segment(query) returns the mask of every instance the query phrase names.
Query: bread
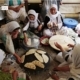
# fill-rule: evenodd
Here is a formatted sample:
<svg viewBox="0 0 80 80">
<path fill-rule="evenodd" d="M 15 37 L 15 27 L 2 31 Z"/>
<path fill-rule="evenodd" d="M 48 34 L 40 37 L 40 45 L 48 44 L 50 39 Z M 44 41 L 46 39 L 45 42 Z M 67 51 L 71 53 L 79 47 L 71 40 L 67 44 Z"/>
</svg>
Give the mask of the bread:
<svg viewBox="0 0 80 80">
<path fill-rule="evenodd" d="M 48 38 L 44 38 L 41 42 L 43 44 L 48 44 L 49 39 Z"/>
<path fill-rule="evenodd" d="M 43 62 L 43 60 L 42 56 L 38 53 L 34 52 L 36 53 L 34 54 L 37 59 L 41 62 Z"/>
<path fill-rule="evenodd" d="M 41 68 L 44 68 L 44 64 L 37 60 L 33 61 L 32 63 Z"/>
<path fill-rule="evenodd" d="M 43 54 L 42 56 L 45 63 L 48 63 L 49 59 L 47 55 Z"/>
<path fill-rule="evenodd" d="M 25 56 L 24 54 L 21 58 L 21 63 L 24 63 L 25 57 Z"/>
<path fill-rule="evenodd" d="M 27 53 L 26 51 L 26 55 L 29 55 L 35 53 L 36 49 L 30 49 Z"/>
<path fill-rule="evenodd" d="M 27 63 L 23 66 L 26 68 L 27 68 L 35 70 L 36 68 L 36 66 L 32 63 Z"/>
<path fill-rule="evenodd" d="M 42 50 L 39 50 L 39 48 L 36 52 L 41 54 L 45 54 L 46 52 Z"/>
<path fill-rule="evenodd" d="M 31 38 L 28 38 L 27 45 L 30 46 L 31 46 Z"/>
</svg>

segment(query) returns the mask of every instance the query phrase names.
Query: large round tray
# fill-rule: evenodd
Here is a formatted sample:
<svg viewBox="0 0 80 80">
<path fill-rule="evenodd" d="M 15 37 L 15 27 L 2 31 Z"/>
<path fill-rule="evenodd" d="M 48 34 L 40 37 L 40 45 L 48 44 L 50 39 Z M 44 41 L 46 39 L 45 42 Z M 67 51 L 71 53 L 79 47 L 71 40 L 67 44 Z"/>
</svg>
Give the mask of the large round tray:
<svg viewBox="0 0 80 80">
<path fill-rule="evenodd" d="M 67 48 L 68 50 L 72 49 L 68 46 L 66 45 L 71 44 L 75 44 L 75 42 L 69 37 L 62 35 L 54 35 L 56 36 L 52 36 L 49 40 L 49 43 L 51 47 L 55 49 L 60 51 L 61 50 L 57 48 L 54 44 L 56 42 L 60 44 L 63 48 Z"/>
<path fill-rule="evenodd" d="M 46 66 L 43 68 L 38 67 L 37 65 L 35 70 L 27 68 L 24 67 L 25 64 L 31 62 L 35 60 L 39 60 L 33 55 L 35 54 L 33 54 L 26 56 L 25 55 L 25 59 L 24 63 L 21 63 L 20 66 L 27 72 L 32 73 L 36 73 L 40 72 L 44 70 L 48 67 L 50 62 L 50 58 L 48 54 L 48 53 L 45 54 L 48 56 L 49 60 L 47 63 L 42 63 Z M 26 54 L 26 53 L 25 52 L 25 54 Z"/>
</svg>

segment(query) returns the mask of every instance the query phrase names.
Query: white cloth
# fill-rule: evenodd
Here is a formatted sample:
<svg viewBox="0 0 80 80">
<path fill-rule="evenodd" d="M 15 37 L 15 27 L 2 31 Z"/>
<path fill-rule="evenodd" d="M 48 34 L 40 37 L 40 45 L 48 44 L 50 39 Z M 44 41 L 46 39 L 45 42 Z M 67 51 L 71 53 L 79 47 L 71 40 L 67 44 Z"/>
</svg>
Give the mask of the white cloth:
<svg viewBox="0 0 80 80">
<path fill-rule="evenodd" d="M 70 64 L 72 62 L 71 55 L 73 53 L 70 51 L 69 53 L 68 52 L 65 52 L 63 53 L 61 52 L 57 54 L 56 59 L 57 61 L 61 63 L 59 66 L 60 67 L 66 65 L 66 64 Z M 67 61 L 65 61 L 66 56 L 68 56 Z M 69 55 L 69 56 L 68 56 Z"/>
<path fill-rule="evenodd" d="M 76 32 L 80 35 L 80 22 L 75 28 Z"/>
<path fill-rule="evenodd" d="M 72 52 L 72 62 L 73 62 L 70 66 L 70 72 L 75 76 L 79 78 L 80 78 L 80 44 L 76 44 Z"/>
<path fill-rule="evenodd" d="M 6 55 L 5 52 L 0 49 L 0 65 L 1 67 L 2 62 Z"/>
<path fill-rule="evenodd" d="M 53 32 L 51 31 L 49 30 L 51 29 L 45 29 L 43 32 L 44 37 L 45 36 L 49 36 L 49 37 L 53 36 Z"/>
<path fill-rule="evenodd" d="M 15 20 L 19 18 L 19 20 L 24 21 L 27 15 L 25 9 L 25 7 L 21 7 L 23 8 L 20 8 L 19 12 L 16 12 L 12 10 L 8 10 L 6 11 L 7 15 L 10 20 Z M 14 7 L 15 7 L 15 6 L 14 5 Z"/>
<path fill-rule="evenodd" d="M 15 30 L 16 28 L 20 28 L 20 26 L 16 21 L 12 21 L 8 23 L 2 26 L 1 25 L 0 32 L 0 38 L 5 47 L 7 51 L 13 54 L 15 53 L 15 52 L 12 40 L 11 36 L 9 32 L 11 32 Z"/>
</svg>

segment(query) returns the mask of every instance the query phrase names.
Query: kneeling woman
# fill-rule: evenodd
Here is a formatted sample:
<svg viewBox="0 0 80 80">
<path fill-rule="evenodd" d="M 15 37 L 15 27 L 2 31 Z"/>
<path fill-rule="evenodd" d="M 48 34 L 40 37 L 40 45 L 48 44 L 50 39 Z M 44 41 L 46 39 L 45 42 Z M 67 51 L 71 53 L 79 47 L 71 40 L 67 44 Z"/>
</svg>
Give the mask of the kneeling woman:
<svg viewBox="0 0 80 80">
<path fill-rule="evenodd" d="M 9 52 L 7 53 L 12 53 L 16 58 L 19 63 L 21 61 L 20 57 L 16 54 L 14 47 L 13 40 L 17 38 L 19 33 L 20 25 L 15 21 L 11 21 L 13 22 L 10 22 L 6 24 L 1 26 L 0 31 L 0 39 L 1 43 L 0 44 L 0 48 L 4 51 Z"/>
<path fill-rule="evenodd" d="M 40 14 L 37 13 L 33 10 L 29 10 L 28 13 L 27 23 L 25 27 L 23 29 L 24 32 L 29 28 L 31 32 L 36 33 L 34 34 L 40 35 L 42 29 L 43 23 L 42 16 L 41 18 Z"/>
<path fill-rule="evenodd" d="M 44 24 L 44 28 L 43 35 L 45 36 L 49 36 L 50 37 L 54 35 L 55 33 L 56 35 L 56 31 L 62 28 L 62 18 L 60 13 L 57 9 L 57 5 L 53 4 L 52 4 L 49 11 L 46 16 L 45 19 Z"/>
</svg>

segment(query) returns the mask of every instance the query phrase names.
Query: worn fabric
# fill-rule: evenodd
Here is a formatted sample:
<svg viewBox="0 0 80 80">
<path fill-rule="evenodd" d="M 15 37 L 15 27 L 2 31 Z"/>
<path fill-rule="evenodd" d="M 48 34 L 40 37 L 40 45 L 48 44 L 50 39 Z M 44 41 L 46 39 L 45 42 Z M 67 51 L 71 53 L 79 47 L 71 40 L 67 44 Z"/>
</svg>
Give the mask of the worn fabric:
<svg viewBox="0 0 80 80">
<path fill-rule="evenodd" d="M 6 11 L 7 15 L 10 20 L 15 20 L 19 19 L 20 21 L 24 21 L 27 15 L 25 9 L 25 7 L 21 7 L 23 8 L 20 8 L 19 12 L 16 12 L 12 10 L 8 10 Z M 15 5 L 14 7 L 16 7 Z"/>
<path fill-rule="evenodd" d="M 5 0 L 5 4 L 9 6 L 16 6 L 24 3 L 24 0 Z"/>
<path fill-rule="evenodd" d="M 15 53 L 15 52 L 12 40 L 10 33 L 11 32 L 18 28 L 20 28 L 20 25 L 15 21 L 11 21 L 13 22 L 10 22 L 2 26 L 1 25 L 0 32 L 0 37 L 1 43 L 3 43 L 7 51 L 13 54 Z"/>
<path fill-rule="evenodd" d="M 26 12 L 25 7 L 21 7 L 19 11 L 20 12 L 16 12 L 10 9 L 5 11 L 7 12 L 6 13 L 9 19 L 12 20 L 17 20 L 17 19 L 21 21 L 24 21 L 27 15 Z M 5 4 L 9 6 L 9 7 L 13 7 L 13 8 L 17 7 L 25 2 L 23 1 L 25 0 L 5 0 Z"/>
<path fill-rule="evenodd" d="M 72 52 L 72 64 L 68 67 L 70 67 L 70 72 L 75 76 L 79 78 L 80 78 L 80 44 L 76 44 Z"/>
</svg>

